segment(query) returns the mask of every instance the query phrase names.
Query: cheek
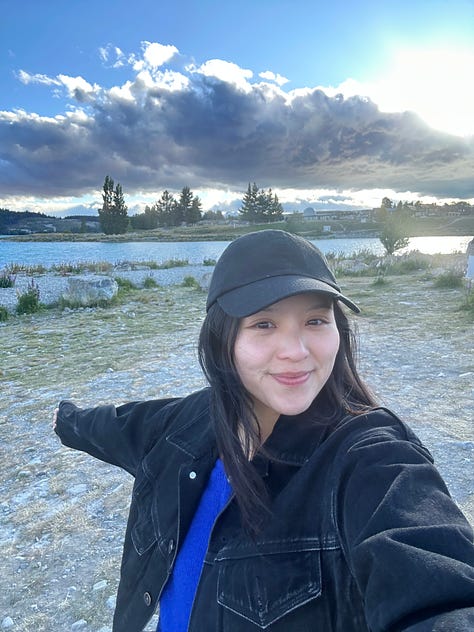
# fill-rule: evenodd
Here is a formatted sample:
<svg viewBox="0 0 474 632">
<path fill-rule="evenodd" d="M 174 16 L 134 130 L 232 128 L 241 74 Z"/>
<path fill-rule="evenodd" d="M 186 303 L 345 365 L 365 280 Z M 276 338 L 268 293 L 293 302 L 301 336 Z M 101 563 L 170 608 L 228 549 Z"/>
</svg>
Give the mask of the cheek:
<svg viewBox="0 0 474 632">
<path fill-rule="evenodd" d="M 245 377 L 257 372 L 262 365 L 264 361 L 262 350 L 253 342 L 238 338 L 234 347 L 234 362 L 238 373 L 242 381 L 245 381 Z"/>
<path fill-rule="evenodd" d="M 331 369 L 333 366 L 339 349 L 340 343 L 339 331 L 335 328 L 331 335 L 326 338 L 324 342 L 319 348 L 319 353 L 320 357 L 324 360 L 326 364 L 331 365 Z"/>
</svg>

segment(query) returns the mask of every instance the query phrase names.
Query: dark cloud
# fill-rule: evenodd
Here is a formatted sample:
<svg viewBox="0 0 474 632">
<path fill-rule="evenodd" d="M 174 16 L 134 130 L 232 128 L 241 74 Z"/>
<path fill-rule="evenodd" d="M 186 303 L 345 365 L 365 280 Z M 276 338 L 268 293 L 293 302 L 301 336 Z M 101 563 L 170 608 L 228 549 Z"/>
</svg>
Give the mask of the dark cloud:
<svg viewBox="0 0 474 632">
<path fill-rule="evenodd" d="M 88 90 L 82 86 L 70 89 L 70 94 L 88 115 L 75 114 L 49 119 L 27 114 L 0 113 L 0 192 L 4 195 L 80 195 L 101 187 L 105 174 L 109 173 L 122 184 L 126 192 L 179 188 L 183 186 L 242 189 L 252 180 L 264 187 L 315 189 L 319 188 L 350 189 L 387 188 L 443 197 L 474 197 L 474 142 L 432 130 L 413 113 L 389 114 L 380 112 L 374 103 L 362 97 L 330 97 L 320 90 L 308 91 L 288 101 L 285 94 L 265 83 L 249 85 L 243 90 L 230 83 L 195 72 L 188 75 L 188 86 L 173 90 L 155 85 L 151 89 L 139 74 L 130 88 L 131 99 L 119 91 Z"/>
</svg>

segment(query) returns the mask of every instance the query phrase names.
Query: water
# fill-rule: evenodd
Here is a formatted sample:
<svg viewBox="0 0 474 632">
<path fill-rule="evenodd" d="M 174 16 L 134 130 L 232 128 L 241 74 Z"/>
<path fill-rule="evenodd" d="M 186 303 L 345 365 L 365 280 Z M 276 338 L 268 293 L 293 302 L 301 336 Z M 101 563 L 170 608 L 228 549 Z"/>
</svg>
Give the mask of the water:
<svg viewBox="0 0 474 632">
<path fill-rule="evenodd" d="M 8 264 L 35 265 L 42 265 L 46 267 L 68 263 L 73 264 L 88 262 L 109 262 L 114 264 L 125 261 L 153 261 L 160 263 L 173 259 L 187 259 L 190 264 L 201 264 L 204 259 L 217 259 L 229 242 L 225 241 L 203 242 L 128 242 L 120 243 L 98 242 L 15 242 L 2 239 L 0 243 L 0 269 Z M 329 239 L 311 240 L 325 253 L 330 252 L 347 255 L 363 250 L 379 255 L 383 254 L 383 247 L 377 238 L 350 238 L 348 239 Z M 417 237 L 411 239 L 407 250 L 418 250 L 426 254 L 447 253 L 458 251 L 465 252 L 470 236 L 443 236 L 441 237 Z"/>
</svg>

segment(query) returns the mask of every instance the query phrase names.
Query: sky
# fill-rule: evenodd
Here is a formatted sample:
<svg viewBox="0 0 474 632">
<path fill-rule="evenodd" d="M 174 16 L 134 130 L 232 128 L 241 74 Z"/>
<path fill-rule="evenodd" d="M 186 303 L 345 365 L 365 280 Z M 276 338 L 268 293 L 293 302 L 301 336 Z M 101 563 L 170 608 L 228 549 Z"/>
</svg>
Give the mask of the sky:
<svg viewBox="0 0 474 632">
<path fill-rule="evenodd" d="M 185 185 L 201 198 L 203 209 L 238 208 L 249 181 L 277 193 L 287 212 L 310 206 L 323 209 L 377 207 L 385 196 L 398 200 L 448 203 L 461 199 L 474 201 L 474 0 L 238 0 L 47 0 L 0 1 L 0 207 L 18 211 L 31 210 L 61 215 L 97 210 L 101 205 L 101 190 L 106 174 L 121 183 L 130 212 L 137 212 L 157 201 L 165 189 L 177 195 Z"/>
</svg>

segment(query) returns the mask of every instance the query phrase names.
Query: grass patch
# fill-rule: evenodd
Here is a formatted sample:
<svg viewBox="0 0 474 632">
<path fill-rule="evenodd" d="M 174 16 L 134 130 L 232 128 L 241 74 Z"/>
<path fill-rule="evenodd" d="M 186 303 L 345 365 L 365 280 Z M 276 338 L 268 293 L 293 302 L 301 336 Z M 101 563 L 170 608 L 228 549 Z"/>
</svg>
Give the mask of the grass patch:
<svg viewBox="0 0 474 632">
<path fill-rule="evenodd" d="M 394 261 L 389 267 L 389 272 L 392 274 L 409 274 L 416 271 L 425 270 L 429 268 L 429 261 L 421 256 L 406 256 Z"/>
<path fill-rule="evenodd" d="M 12 274 L 23 273 L 30 276 L 37 274 L 43 274 L 48 270 L 45 266 L 41 264 L 35 265 L 28 265 L 24 264 L 12 263 L 7 266 L 7 272 Z"/>
<path fill-rule="evenodd" d="M 146 276 L 144 280 L 143 287 L 146 289 L 150 289 L 158 287 L 159 284 L 156 281 L 153 276 Z"/>
<path fill-rule="evenodd" d="M 18 295 L 18 301 L 16 309 L 17 314 L 21 315 L 24 314 L 32 314 L 37 312 L 41 309 L 40 298 L 40 292 L 38 287 L 33 278 L 28 284 L 27 290 L 23 293 Z"/>
<path fill-rule="evenodd" d="M 461 273 L 454 270 L 448 270 L 448 271 L 438 276 L 434 281 L 434 287 L 442 289 L 457 289 L 463 287 L 463 277 Z"/>
<path fill-rule="evenodd" d="M 84 309 L 89 308 L 101 308 L 105 309 L 109 307 L 114 306 L 117 302 L 117 297 L 112 298 L 114 299 L 108 300 L 102 299 L 95 301 L 90 302 L 85 305 L 78 301 L 72 301 L 64 298 L 60 298 L 57 305 L 60 310 L 63 311 L 67 309 L 72 310 Z"/>
<path fill-rule="evenodd" d="M 5 322 L 7 321 L 9 316 L 8 311 L 4 306 L 0 306 L 0 322 Z"/>
<path fill-rule="evenodd" d="M 129 279 L 121 277 L 115 277 L 115 281 L 116 281 L 119 288 L 119 293 L 127 293 L 129 292 L 137 289 L 137 286 L 132 283 Z"/>
<path fill-rule="evenodd" d="M 205 258 L 203 261 L 203 265 L 206 266 L 215 266 L 216 264 L 216 260 L 212 258 Z"/>
<path fill-rule="evenodd" d="M 154 269 L 167 269 L 177 267 L 184 267 L 189 265 L 189 261 L 186 259 L 172 259 L 161 263 L 161 264 L 156 263 L 156 268 Z"/>
<path fill-rule="evenodd" d="M 10 288 L 14 286 L 16 278 L 16 276 L 11 273 L 7 271 L 4 271 L 0 276 L 0 288 Z"/>
<path fill-rule="evenodd" d="M 379 276 L 378 276 L 372 281 L 371 286 L 376 287 L 386 286 L 390 284 L 389 283 L 385 277 L 381 275 Z"/>
<path fill-rule="evenodd" d="M 464 302 L 460 305 L 460 310 L 466 313 L 467 316 L 470 321 L 474 322 L 474 292 L 472 291 L 466 294 Z"/>
<path fill-rule="evenodd" d="M 198 289 L 200 288 L 199 284 L 195 278 L 196 277 L 190 276 L 185 276 L 182 282 L 182 287 L 185 287 Z"/>
</svg>

